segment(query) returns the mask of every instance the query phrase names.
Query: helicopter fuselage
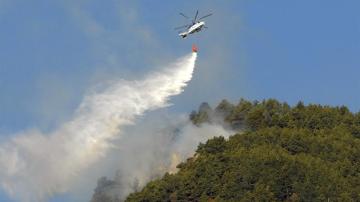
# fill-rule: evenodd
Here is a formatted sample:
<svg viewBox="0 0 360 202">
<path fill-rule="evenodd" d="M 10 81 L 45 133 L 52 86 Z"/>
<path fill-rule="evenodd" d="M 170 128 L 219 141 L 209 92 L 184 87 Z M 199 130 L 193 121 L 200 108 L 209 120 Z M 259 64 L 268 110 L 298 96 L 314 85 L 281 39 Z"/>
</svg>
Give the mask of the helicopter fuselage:
<svg viewBox="0 0 360 202">
<path fill-rule="evenodd" d="M 199 21 L 195 23 L 188 28 L 188 30 L 179 34 L 181 36 L 184 38 L 188 36 L 190 34 L 191 34 L 201 31 L 204 26 L 205 26 L 205 22 L 203 21 Z"/>
</svg>

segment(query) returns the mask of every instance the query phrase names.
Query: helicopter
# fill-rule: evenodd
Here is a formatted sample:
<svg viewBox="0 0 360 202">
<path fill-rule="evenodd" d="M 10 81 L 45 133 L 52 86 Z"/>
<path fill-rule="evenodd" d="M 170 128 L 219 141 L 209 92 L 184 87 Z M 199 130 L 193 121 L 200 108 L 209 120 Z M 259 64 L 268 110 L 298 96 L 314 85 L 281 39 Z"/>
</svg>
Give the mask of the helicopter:
<svg viewBox="0 0 360 202">
<path fill-rule="evenodd" d="M 186 28 L 186 30 L 181 32 L 179 32 L 179 36 L 183 37 L 181 38 L 185 38 L 189 35 L 194 33 L 199 32 L 204 28 L 207 28 L 204 21 L 200 21 L 203 19 L 212 15 L 212 13 L 206 15 L 198 19 L 197 18 L 199 13 L 198 9 L 197 11 L 194 18 L 191 22 L 191 24 L 184 25 L 179 27 L 176 27 L 175 30 L 183 29 Z M 189 19 L 189 17 L 182 13 L 178 13 L 182 16 L 187 19 Z"/>
</svg>

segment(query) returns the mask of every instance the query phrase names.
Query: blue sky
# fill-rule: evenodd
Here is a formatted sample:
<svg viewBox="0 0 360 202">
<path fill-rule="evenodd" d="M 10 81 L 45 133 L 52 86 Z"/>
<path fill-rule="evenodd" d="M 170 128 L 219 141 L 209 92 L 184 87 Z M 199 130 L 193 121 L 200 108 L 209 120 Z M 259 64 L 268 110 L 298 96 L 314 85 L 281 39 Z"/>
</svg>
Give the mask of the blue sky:
<svg viewBox="0 0 360 202">
<path fill-rule="evenodd" d="M 280 0 L 272 1 L 259 0 L 175 1 L 86 1 L 0 0 L 0 136 L 5 137 L 30 128 L 37 128 L 44 131 L 49 130 L 67 120 L 77 107 L 87 90 L 98 83 L 117 77 L 128 79 L 135 79 L 168 62 L 189 52 L 192 43 L 197 43 L 200 49 L 197 68 L 193 79 L 183 94 L 174 98 L 171 111 L 186 113 L 196 108 L 201 102 L 206 101 L 215 104 L 224 98 L 237 102 L 238 98 L 257 99 L 274 98 L 293 104 L 302 99 L 305 103 L 315 103 L 333 105 L 346 105 L 353 111 L 360 111 L 360 82 L 358 78 L 360 71 L 360 16 L 359 12 L 360 2 L 355 0 L 339 1 L 341 0 L 295 1 Z M 213 17 L 207 18 L 208 30 L 184 40 L 179 38 L 173 28 L 185 23 L 179 12 L 192 15 L 198 7 L 201 14 L 214 13 Z M 0 201 L 9 201 L 5 194 L 1 194 Z"/>
</svg>

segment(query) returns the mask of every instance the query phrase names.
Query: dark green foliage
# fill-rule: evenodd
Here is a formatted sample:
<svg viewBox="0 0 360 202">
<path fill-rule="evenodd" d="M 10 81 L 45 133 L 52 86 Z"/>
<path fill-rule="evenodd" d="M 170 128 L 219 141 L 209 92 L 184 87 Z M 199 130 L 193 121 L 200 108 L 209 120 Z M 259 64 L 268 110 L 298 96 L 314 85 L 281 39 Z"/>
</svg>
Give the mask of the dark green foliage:
<svg viewBox="0 0 360 202">
<path fill-rule="evenodd" d="M 204 144 L 200 144 L 194 157 L 179 165 L 180 171 L 176 174 L 167 174 L 161 179 L 151 182 L 140 192 L 131 194 L 126 201 L 360 201 L 360 115 L 351 113 L 346 107 L 332 107 L 316 105 L 305 106 L 301 101 L 295 107 L 291 107 L 285 103 L 280 103 L 275 100 L 267 100 L 260 103 L 241 100 L 239 104 L 235 106 L 223 101 L 214 111 L 224 111 L 225 120 L 236 129 L 240 125 L 248 129 L 232 136 L 227 140 L 221 137 L 216 137 L 209 140 Z"/>
<path fill-rule="evenodd" d="M 215 108 L 215 113 L 218 115 L 223 116 L 221 117 L 226 117 L 230 115 L 234 109 L 235 107 L 234 105 L 230 103 L 226 100 L 225 99 L 221 101 L 219 105 Z"/>
<path fill-rule="evenodd" d="M 108 194 L 109 191 L 115 188 L 121 187 L 120 186 L 116 181 L 107 179 L 106 177 L 102 177 L 98 180 L 97 185 L 97 186 L 92 197 L 91 202 L 120 202 L 121 200 L 115 195 Z"/>
<path fill-rule="evenodd" d="M 190 115 L 190 119 L 195 125 L 199 125 L 206 122 L 211 122 L 211 117 L 213 113 L 213 111 L 209 104 L 205 102 L 201 104 L 197 112 L 195 111 L 193 111 Z"/>
<path fill-rule="evenodd" d="M 268 127 L 293 128 L 306 128 L 311 130 L 328 129 L 332 129 L 336 127 L 341 127 L 345 128 L 349 131 L 356 137 L 360 137 L 360 113 L 352 114 L 345 106 L 337 107 L 333 107 L 317 105 L 313 105 L 313 104 L 306 106 L 300 101 L 296 106 L 291 108 L 287 103 L 281 103 L 273 99 L 265 100 L 261 102 L 250 102 L 242 99 L 239 104 L 232 108 L 231 112 L 225 117 L 225 120 L 232 125 L 234 129 L 238 128 L 238 125 L 241 124 L 249 130 L 255 130 Z"/>
</svg>

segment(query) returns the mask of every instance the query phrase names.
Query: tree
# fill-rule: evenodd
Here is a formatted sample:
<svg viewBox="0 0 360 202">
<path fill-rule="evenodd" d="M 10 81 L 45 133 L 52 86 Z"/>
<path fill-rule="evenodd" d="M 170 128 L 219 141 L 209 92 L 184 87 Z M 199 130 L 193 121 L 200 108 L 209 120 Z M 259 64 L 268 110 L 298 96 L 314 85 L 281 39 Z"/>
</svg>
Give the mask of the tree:
<svg viewBox="0 0 360 202">
<path fill-rule="evenodd" d="M 175 174 L 166 174 L 160 179 L 155 180 L 146 185 L 141 191 L 131 194 L 126 201 L 295 201 L 360 201 L 360 138 L 360 113 L 352 113 L 345 107 L 333 107 L 310 104 L 306 106 L 301 102 L 293 107 L 272 99 L 259 102 L 250 102 L 242 99 L 238 104 L 233 106 L 224 100 L 215 108 L 215 112 L 224 112 L 224 121 L 230 124 L 234 130 L 239 130 L 238 134 L 231 136 L 228 140 L 222 137 L 215 137 L 199 145 L 195 155 L 179 165 L 179 172 Z M 210 106 L 204 104 L 199 110 L 191 115 L 195 124 L 203 123 L 206 119 L 204 114 L 213 113 Z M 239 129 L 235 123 L 242 123 L 245 127 Z"/>
</svg>

